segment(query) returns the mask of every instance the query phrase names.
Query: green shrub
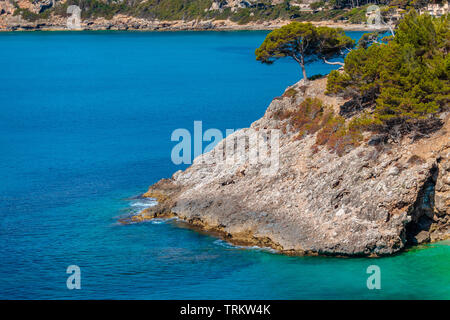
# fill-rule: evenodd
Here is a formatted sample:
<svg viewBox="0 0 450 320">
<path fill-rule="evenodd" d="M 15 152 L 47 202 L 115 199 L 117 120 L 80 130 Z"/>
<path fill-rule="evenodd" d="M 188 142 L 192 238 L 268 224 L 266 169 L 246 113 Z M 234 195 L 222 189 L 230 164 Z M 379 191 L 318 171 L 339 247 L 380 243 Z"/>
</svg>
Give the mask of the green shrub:
<svg viewBox="0 0 450 320">
<path fill-rule="evenodd" d="M 345 118 L 339 115 L 335 115 L 333 111 L 330 107 L 324 106 L 321 100 L 316 98 L 307 98 L 293 111 L 283 112 L 276 115 L 276 118 L 282 121 L 286 120 L 291 132 L 296 133 L 296 139 L 301 139 L 308 135 L 317 133 L 316 140 L 312 151 L 317 151 L 319 146 L 325 146 L 329 150 L 336 153 L 340 156 L 351 149 L 359 145 L 363 139 L 362 132 L 367 125 L 359 120 L 352 120 L 347 123 Z M 286 125 L 281 128 L 285 134 Z"/>
<path fill-rule="evenodd" d="M 311 81 L 319 79 L 324 77 L 324 75 L 320 74 L 316 74 L 310 77 L 308 77 L 308 80 L 312 80 Z"/>
<path fill-rule="evenodd" d="M 27 21 L 34 22 L 40 19 L 48 19 L 50 14 L 50 12 L 49 11 L 45 11 L 41 13 L 34 13 L 28 10 L 29 9 L 18 8 L 14 11 L 13 16 L 17 16 L 19 15 L 24 19 Z"/>
<path fill-rule="evenodd" d="M 284 92 L 283 97 L 288 97 L 292 98 L 296 96 L 297 92 L 297 90 L 293 88 L 290 88 Z"/>
</svg>

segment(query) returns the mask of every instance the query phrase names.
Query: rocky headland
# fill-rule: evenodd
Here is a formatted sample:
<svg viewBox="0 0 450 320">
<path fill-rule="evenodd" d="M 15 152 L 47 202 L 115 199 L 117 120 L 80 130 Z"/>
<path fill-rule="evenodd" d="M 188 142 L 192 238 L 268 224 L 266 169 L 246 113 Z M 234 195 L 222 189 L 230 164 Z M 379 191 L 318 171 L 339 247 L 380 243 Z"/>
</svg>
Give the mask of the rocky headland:
<svg viewBox="0 0 450 320">
<path fill-rule="evenodd" d="M 383 141 L 376 136 L 366 134 L 363 142 L 345 150 L 339 154 L 325 147 L 316 145 L 316 134 L 307 134 L 299 138 L 288 119 L 279 115 L 294 111 L 306 98 L 317 98 L 337 112 L 346 101 L 342 98 L 326 96 L 326 77 L 313 81 L 306 87 L 302 81 L 287 89 L 283 95 L 273 100 L 263 117 L 252 124 L 250 128 L 237 131 L 223 140 L 211 151 L 196 159 L 188 169 L 176 172 L 171 178 L 162 180 L 151 186 L 143 196 L 157 199 L 158 204 L 122 222 L 138 222 L 150 219 L 175 217 L 193 227 L 213 233 L 234 244 L 270 247 L 282 253 L 300 255 L 379 256 L 393 254 L 413 245 L 450 238 L 450 116 L 446 113 L 441 115 L 443 126 L 437 131 L 421 139 L 405 137 L 399 141 Z M 239 138 L 254 133 L 270 136 L 272 129 L 280 129 L 279 150 L 279 167 L 273 175 L 262 174 L 265 165 L 251 163 L 246 156 L 246 151 L 235 147 Z M 231 156 L 240 161 L 215 161 L 217 153 L 222 153 L 228 148 L 232 150 Z"/>
</svg>

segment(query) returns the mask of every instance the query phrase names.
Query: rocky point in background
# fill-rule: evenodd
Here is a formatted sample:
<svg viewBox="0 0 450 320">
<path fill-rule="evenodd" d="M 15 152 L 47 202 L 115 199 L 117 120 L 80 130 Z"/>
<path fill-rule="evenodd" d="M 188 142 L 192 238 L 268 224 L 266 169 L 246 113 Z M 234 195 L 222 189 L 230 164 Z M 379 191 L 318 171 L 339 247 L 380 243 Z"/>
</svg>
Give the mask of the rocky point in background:
<svg viewBox="0 0 450 320">
<path fill-rule="evenodd" d="M 393 254 L 410 245 L 450 238 L 450 116 L 445 113 L 440 116 L 444 123 L 441 129 L 426 138 L 415 140 L 407 138 L 395 143 L 381 143 L 376 137 L 365 134 L 364 142 L 339 154 L 325 146 L 317 146 L 317 133 L 304 135 L 300 139 L 289 118 L 280 116 L 294 111 L 306 98 L 317 98 L 337 112 L 346 100 L 325 95 L 326 77 L 304 86 L 302 81 L 287 89 L 283 96 L 273 100 L 263 117 L 252 124 L 250 129 L 242 129 L 227 137 L 210 152 L 196 159 L 188 169 L 176 172 L 170 179 L 164 179 L 153 185 L 143 196 L 157 199 L 160 203 L 122 222 L 137 222 L 155 218 L 176 217 L 193 227 L 212 232 L 235 244 L 254 245 L 271 247 L 287 254 L 361 255 L 374 256 Z M 235 147 L 237 139 L 253 132 L 270 135 L 270 129 L 282 129 L 279 144 L 279 168 L 274 175 L 263 175 L 264 164 L 251 164 L 245 156 L 246 152 Z M 234 157 L 240 161 L 214 163 L 215 152 L 223 153 L 227 146 L 232 148 Z"/>
</svg>

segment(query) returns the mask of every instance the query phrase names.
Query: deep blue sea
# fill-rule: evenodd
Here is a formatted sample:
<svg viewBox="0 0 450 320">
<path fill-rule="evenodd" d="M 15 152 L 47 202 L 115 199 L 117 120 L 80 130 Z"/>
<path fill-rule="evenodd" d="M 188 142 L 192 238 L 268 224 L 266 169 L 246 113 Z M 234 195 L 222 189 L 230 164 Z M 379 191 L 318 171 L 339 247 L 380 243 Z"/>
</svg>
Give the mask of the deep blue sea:
<svg viewBox="0 0 450 320">
<path fill-rule="evenodd" d="M 172 131 L 180 127 L 192 130 L 194 121 L 203 120 L 203 128 L 236 129 L 248 126 L 263 115 L 270 101 L 283 93 L 284 89 L 300 79 L 300 69 L 294 62 L 282 60 L 268 67 L 255 61 L 254 50 L 264 39 L 266 32 L 198 32 L 156 33 L 132 32 L 22 32 L 0 34 L 0 201 L 0 298 L 5 299 L 372 299 L 450 299 L 450 241 L 421 247 L 392 257 L 378 259 L 317 257 L 288 257 L 257 249 L 233 247 L 213 237 L 184 228 L 174 222 L 119 225 L 116 219 L 141 208 L 139 201 L 129 199 L 145 191 L 149 185 L 185 167 L 173 165 L 170 156 L 174 143 L 170 139 Z M 66 286 L 68 265 L 78 265 L 81 269 L 81 290 L 68 290 Z M 381 290 L 368 290 L 366 268 L 377 264 L 381 271 Z M 308 75 L 324 74 L 336 67 L 315 63 L 307 67 Z M 362 34 L 354 31 L 350 36 L 357 38 Z"/>
</svg>

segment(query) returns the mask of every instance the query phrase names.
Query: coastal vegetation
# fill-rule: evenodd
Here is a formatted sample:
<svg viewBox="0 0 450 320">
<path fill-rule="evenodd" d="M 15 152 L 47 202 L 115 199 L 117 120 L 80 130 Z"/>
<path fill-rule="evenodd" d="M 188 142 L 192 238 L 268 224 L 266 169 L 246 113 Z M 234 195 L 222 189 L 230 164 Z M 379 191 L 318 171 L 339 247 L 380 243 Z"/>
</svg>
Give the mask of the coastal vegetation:
<svg viewBox="0 0 450 320">
<path fill-rule="evenodd" d="M 76 5 L 82 9 L 82 19 L 103 17 L 110 20 L 115 14 L 120 14 L 153 20 L 183 20 L 187 21 L 198 20 L 223 20 L 227 19 L 240 24 L 244 24 L 252 22 L 271 21 L 278 19 L 301 21 L 321 21 L 325 20 L 340 21 L 346 21 L 357 24 L 366 22 L 366 13 L 369 6 L 375 4 L 380 6 L 381 14 L 387 18 L 395 14 L 397 10 L 408 10 L 412 8 L 421 8 L 430 3 L 439 3 L 443 1 L 411 0 L 324 0 L 316 2 L 297 0 L 274 1 L 270 0 L 237 2 L 226 0 L 128 0 L 122 1 L 114 0 L 69 0 L 65 1 L 55 1 L 55 5 L 43 8 L 38 12 L 31 12 L 28 7 L 22 7 L 16 6 L 16 15 L 21 15 L 25 20 L 33 21 L 40 19 L 47 19 L 50 12 L 58 16 L 67 17 L 67 6 Z"/>
<path fill-rule="evenodd" d="M 330 96 L 341 96 L 345 102 L 335 111 L 317 98 L 306 98 L 293 110 L 278 113 L 275 117 L 283 123 L 281 129 L 284 134 L 288 130 L 294 133 L 297 139 L 301 139 L 307 135 L 317 133 L 313 150 L 317 151 L 319 146 L 324 146 L 340 155 L 357 146 L 365 139 L 371 139 L 375 143 L 390 141 L 395 142 L 407 135 L 414 140 L 426 136 L 442 127 L 442 113 L 450 110 L 450 39 L 449 16 L 434 18 L 428 15 L 419 15 L 412 10 L 400 23 L 394 35 L 382 38 L 379 33 L 369 33 L 362 37 L 345 58 L 343 68 L 331 72 L 327 78 L 326 87 L 326 94 Z M 301 60 L 302 45 L 316 41 L 307 52 L 309 59 L 319 59 L 323 53 L 323 47 L 319 41 L 321 32 L 328 29 L 315 28 L 309 25 L 295 22 L 269 34 L 261 47 L 256 50 L 257 59 L 270 64 L 275 59 L 287 56 L 293 56 Z M 344 47 L 349 48 L 351 44 L 338 32 L 339 37 L 331 37 L 333 43 L 337 44 L 336 48 L 343 49 L 338 44 L 347 43 Z M 282 96 L 293 99 L 297 96 L 299 88 L 291 87 Z M 297 37 L 293 36 L 294 29 L 297 33 Z"/>
<path fill-rule="evenodd" d="M 131 12 L 130 10 L 131 8 L 126 2 L 122 2 L 94 0 L 68 0 L 63 3 L 59 4 L 54 7 L 54 11 L 56 15 L 64 16 L 68 16 L 67 12 L 67 8 L 71 5 L 76 5 L 80 7 L 81 11 L 81 19 L 91 18 L 95 18 L 102 17 L 108 19 L 112 19 L 113 16 L 120 13 L 127 14 Z"/>
<path fill-rule="evenodd" d="M 328 93 L 340 95 L 350 100 L 341 109 L 341 114 L 345 116 L 352 115 L 356 112 L 365 117 L 366 128 L 379 133 L 383 133 L 395 138 L 411 133 L 418 137 L 439 128 L 441 124 L 439 114 L 449 110 L 450 92 L 450 60 L 449 56 L 450 44 L 449 16 L 434 18 L 428 15 L 418 15 L 415 11 L 411 11 L 401 22 L 396 31 L 395 37 L 384 38 L 381 42 L 376 41 L 369 46 L 360 46 L 349 53 L 345 59 L 344 71 L 332 71 L 328 78 L 327 89 Z"/>
<path fill-rule="evenodd" d="M 24 19 L 31 22 L 36 21 L 40 19 L 47 19 L 50 17 L 50 13 L 49 11 L 45 11 L 41 13 L 35 13 L 27 9 L 22 8 L 18 8 L 14 11 L 13 15 L 15 16 L 19 16 L 19 15 Z"/>
<path fill-rule="evenodd" d="M 354 119 L 347 123 L 345 118 L 336 114 L 331 107 L 326 105 L 318 98 L 306 98 L 303 102 L 298 105 L 296 109 L 282 112 L 275 115 L 276 119 L 282 121 L 283 125 L 281 129 L 285 135 L 288 129 L 296 134 L 296 139 L 302 139 L 307 135 L 317 133 L 315 144 L 313 146 L 313 151 L 317 152 L 319 146 L 325 146 L 329 150 L 338 154 L 342 155 L 348 150 L 359 145 L 363 139 L 362 131 L 363 127 L 360 119 Z M 295 89 L 291 88 L 286 91 L 284 97 L 294 97 Z"/>
</svg>

